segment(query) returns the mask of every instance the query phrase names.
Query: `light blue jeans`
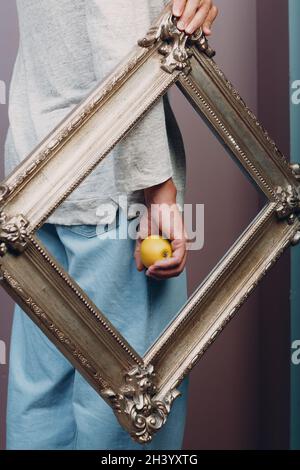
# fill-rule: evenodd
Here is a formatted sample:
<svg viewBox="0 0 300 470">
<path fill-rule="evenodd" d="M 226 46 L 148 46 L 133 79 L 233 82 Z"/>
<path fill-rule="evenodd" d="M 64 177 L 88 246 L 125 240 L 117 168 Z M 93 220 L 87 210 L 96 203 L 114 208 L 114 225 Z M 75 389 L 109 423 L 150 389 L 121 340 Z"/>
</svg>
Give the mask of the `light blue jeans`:
<svg viewBox="0 0 300 470">
<path fill-rule="evenodd" d="M 112 410 L 105 402 L 20 308 L 16 305 L 14 313 L 10 352 L 7 421 L 7 449 L 88 449 L 103 450 L 130 449 L 181 450 L 187 409 L 188 377 L 179 386 L 182 395 L 175 400 L 167 423 L 154 437 L 151 443 L 142 446 L 136 443 L 119 424 Z M 129 222 L 120 208 L 117 224 L 93 226 L 81 225 L 65 226 L 46 223 L 37 234 L 44 245 L 130 343 L 142 356 L 166 326 L 171 321 L 187 299 L 186 272 L 177 277 L 160 281 L 149 278 L 136 269 L 133 255 L 135 242 L 132 238 L 118 239 L 118 235 L 128 228 Z M 115 239 L 109 236 L 115 232 Z"/>
</svg>

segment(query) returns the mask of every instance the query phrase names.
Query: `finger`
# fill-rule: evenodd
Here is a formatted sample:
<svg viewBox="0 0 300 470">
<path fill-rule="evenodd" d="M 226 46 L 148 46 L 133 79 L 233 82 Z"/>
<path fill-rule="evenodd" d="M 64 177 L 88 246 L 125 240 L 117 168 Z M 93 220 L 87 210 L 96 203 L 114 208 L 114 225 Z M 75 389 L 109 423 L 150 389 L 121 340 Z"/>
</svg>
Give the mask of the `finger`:
<svg viewBox="0 0 300 470">
<path fill-rule="evenodd" d="M 159 272 L 160 271 L 167 271 L 171 269 L 178 269 L 178 268 L 182 263 L 186 261 L 187 256 L 187 252 L 185 246 L 183 246 L 174 251 L 174 252 L 172 257 L 164 260 L 157 261 L 153 265 L 149 267 L 149 271 L 155 273 Z"/>
<path fill-rule="evenodd" d="M 186 253 L 186 249 L 184 244 L 181 244 L 183 245 L 175 250 L 174 251 L 172 257 L 162 260 L 156 261 L 151 267 L 150 265 L 151 272 L 157 271 L 161 269 L 164 270 L 175 269 L 179 267 L 182 262 L 184 258 Z"/>
<path fill-rule="evenodd" d="M 165 260 L 163 260 L 156 262 L 152 265 L 149 268 L 150 272 L 157 272 L 161 270 L 165 270 L 175 269 L 181 264 L 182 260 L 182 258 L 172 257 Z"/>
<path fill-rule="evenodd" d="M 137 240 L 141 240 L 147 237 L 151 232 L 151 221 L 149 221 L 148 214 L 146 216 L 146 214 L 141 217 L 138 230 L 137 233 Z"/>
<path fill-rule="evenodd" d="M 186 33 L 191 34 L 193 33 L 204 24 L 209 14 L 211 7 L 212 3 L 211 1 L 207 1 L 203 3 L 202 4 L 194 16 L 192 17 L 190 22 L 186 25 L 185 29 Z"/>
<path fill-rule="evenodd" d="M 185 4 L 186 4 L 186 0 L 174 0 L 173 2 L 173 6 L 172 11 L 174 16 L 179 17 L 181 16 L 184 10 Z"/>
<path fill-rule="evenodd" d="M 211 28 L 213 23 L 218 15 L 218 8 L 214 5 L 211 9 L 203 25 L 203 31 L 208 37 L 211 33 Z"/>
<path fill-rule="evenodd" d="M 176 204 L 170 206 L 161 206 L 159 216 L 159 225 L 161 229 L 162 234 L 167 238 L 171 240 L 178 239 L 183 239 L 185 236 L 185 230 L 183 222 L 183 218 Z"/>
<path fill-rule="evenodd" d="M 141 240 L 139 239 L 137 240 L 136 241 L 136 245 L 134 255 L 136 266 L 139 271 L 141 271 L 145 268 L 141 260 L 140 250 L 141 244 Z"/>
<path fill-rule="evenodd" d="M 178 29 L 181 30 L 185 30 L 185 29 L 195 15 L 199 7 L 199 0 L 188 0 L 184 9 L 184 11 L 179 20 L 177 24 Z"/>
<path fill-rule="evenodd" d="M 149 277 L 161 280 L 173 277 L 177 277 L 181 274 L 184 269 L 186 262 L 186 255 L 178 267 L 174 269 L 164 270 L 163 270 L 152 272 L 151 272 L 149 268 L 146 273 Z"/>
</svg>

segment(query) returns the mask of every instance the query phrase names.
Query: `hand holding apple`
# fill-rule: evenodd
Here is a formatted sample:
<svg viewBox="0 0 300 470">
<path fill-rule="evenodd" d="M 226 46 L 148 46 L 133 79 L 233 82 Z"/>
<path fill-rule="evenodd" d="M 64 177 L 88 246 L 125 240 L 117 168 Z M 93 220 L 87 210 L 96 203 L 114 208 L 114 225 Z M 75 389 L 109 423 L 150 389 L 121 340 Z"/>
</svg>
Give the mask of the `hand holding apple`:
<svg viewBox="0 0 300 470">
<path fill-rule="evenodd" d="M 177 205 L 176 200 L 177 189 L 171 177 L 170 179 L 162 183 L 144 190 L 147 209 L 141 218 L 140 223 L 139 233 L 134 254 L 137 268 L 140 271 L 144 270 L 145 266 L 142 260 L 141 251 L 143 240 L 150 236 L 161 236 L 164 242 L 169 241 L 172 252 L 171 256 L 163 257 L 157 260 L 151 259 L 145 261 L 149 266 L 146 272 L 147 276 L 157 279 L 164 279 L 180 275 L 185 266 L 187 255 L 187 236 L 184 225 L 182 216 Z M 160 241 L 152 238 L 151 244 L 154 248 L 154 242 Z M 144 247 L 150 248 L 150 241 Z M 151 261 L 150 265 L 147 261 Z"/>
</svg>

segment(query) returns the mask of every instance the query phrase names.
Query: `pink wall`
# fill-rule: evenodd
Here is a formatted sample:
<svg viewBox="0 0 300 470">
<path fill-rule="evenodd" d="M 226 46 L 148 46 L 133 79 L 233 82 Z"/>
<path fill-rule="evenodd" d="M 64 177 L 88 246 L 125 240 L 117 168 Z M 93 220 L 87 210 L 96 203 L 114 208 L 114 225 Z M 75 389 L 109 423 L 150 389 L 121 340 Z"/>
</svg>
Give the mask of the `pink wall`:
<svg viewBox="0 0 300 470">
<path fill-rule="evenodd" d="M 290 279 L 290 252 L 287 252 L 280 260 L 277 265 L 265 279 L 260 287 L 260 372 L 261 376 L 260 391 L 261 410 L 260 415 L 260 423 L 261 444 L 265 448 L 276 449 L 289 446 L 289 442 L 290 358 L 291 351 L 290 330 L 290 307 L 289 303 Z M 289 108 L 290 93 L 289 88 L 288 13 L 288 3 L 281 0 L 264 0 L 257 3 L 258 51 L 258 114 L 260 119 L 281 150 L 287 157 L 290 153 Z M 278 40 L 274 40 L 274 31 Z"/>
<path fill-rule="evenodd" d="M 256 448 L 259 423 L 259 385 L 258 381 L 259 359 L 259 309 L 257 293 L 244 307 L 218 340 L 209 350 L 192 374 L 192 388 L 185 443 L 187 449 Z M 257 193 L 229 156 L 191 109 L 188 103 L 176 91 L 174 95 L 174 104 L 184 137 L 188 156 L 188 185 L 187 202 L 205 203 L 205 244 L 203 250 L 190 253 L 189 264 L 189 284 L 191 292 L 216 263 L 259 210 L 259 198 Z M 216 60 L 253 110 L 257 112 L 257 59 L 256 36 L 256 4 L 252 1 L 242 0 L 218 1 L 220 9 L 220 16 L 215 28 L 212 43 L 217 52 Z"/>
<path fill-rule="evenodd" d="M 0 80 L 3 80 L 8 85 L 10 78 L 18 43 L 17 22 L 15 7 L 15 2 L 6 0 L 0 5 Z M 6 293 L 0 287 L 0 340 L 5 340 L 7 347 L 7 355 L 8 355 L 10 324 L 11 326 L 11 318 L 12 302 Z M 6 382 L 7 378 L 7 365 L 0 365 L 0 425 L 0 448 L 4 447 L 5 417 Z M 0 104 L 0 157 L 1 179 L 3 174 L 3 150 L 4 140 L 8 123 L 7 118 L 7 105 Z"/>
</svg>

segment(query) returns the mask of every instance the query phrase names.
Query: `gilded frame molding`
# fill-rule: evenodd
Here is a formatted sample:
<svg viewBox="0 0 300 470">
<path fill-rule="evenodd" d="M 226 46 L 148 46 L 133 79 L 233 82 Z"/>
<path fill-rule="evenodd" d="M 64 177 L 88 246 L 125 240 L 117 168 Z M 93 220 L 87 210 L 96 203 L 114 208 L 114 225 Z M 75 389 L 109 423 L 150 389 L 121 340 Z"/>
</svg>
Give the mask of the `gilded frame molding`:
<svg viewBox="0 0 300 470">
<path fill-rule="evenodd" d="M 214 54 L 201 31 L 190 37 L 179 31 L 168 6 L 147 34 L 109 77 L 102 83 L 53 130 L 49 136 L 2 182 L 0 189 L 0 279 L 3 287 L 78 370 L 112 408 L 120 423 L 136 441 L 142 444 L 149 442 L 165 423 L 172 408 L 172 403 L 180 394 L 177 388 L 183 379 L 191 370 L 287 247 L 297 244 L 300 239 L 300 176 L 299 165 L 290 165 L 212 58 Z M 177 85 L 186 97 L 265 195 L 268 201 L 266 205 L 182 308 L 142 358 L 138 354 L 38 241 L 35 232 L 55 209 L 105 157 L 115 144 L 128 134 L 150 108 L 173 84 Z"/>
</svg>

